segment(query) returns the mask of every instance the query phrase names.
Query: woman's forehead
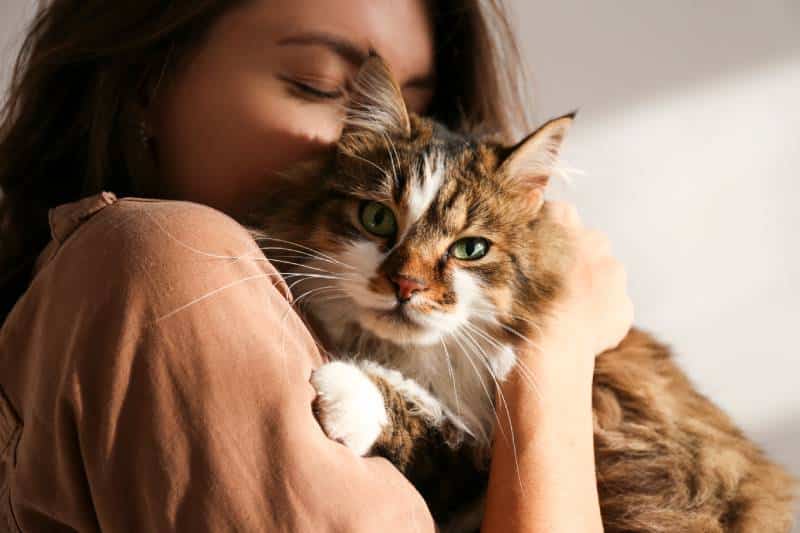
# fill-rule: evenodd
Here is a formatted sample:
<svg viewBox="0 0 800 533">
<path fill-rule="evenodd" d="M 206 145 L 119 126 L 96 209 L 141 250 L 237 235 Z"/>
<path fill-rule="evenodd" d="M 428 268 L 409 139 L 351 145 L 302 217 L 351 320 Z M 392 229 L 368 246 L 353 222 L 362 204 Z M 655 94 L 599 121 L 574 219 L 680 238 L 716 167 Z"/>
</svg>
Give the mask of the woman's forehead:
<svg viewBox="0 0 800 533">
<path fill-rule="evenodd" d="M 423 84 L 432 80 L 434 67 L 434 44 L 433 27 L 425 0 L 257 0 L 249 3 L 229 17 L 228 24 L 242 25 L 242 31 L 259 32 L 261 38 L 282 46 L 315 46 L 329 49 L 357 67 L 372 47 L 389 63 L 400 85 Z"/>
</svg>

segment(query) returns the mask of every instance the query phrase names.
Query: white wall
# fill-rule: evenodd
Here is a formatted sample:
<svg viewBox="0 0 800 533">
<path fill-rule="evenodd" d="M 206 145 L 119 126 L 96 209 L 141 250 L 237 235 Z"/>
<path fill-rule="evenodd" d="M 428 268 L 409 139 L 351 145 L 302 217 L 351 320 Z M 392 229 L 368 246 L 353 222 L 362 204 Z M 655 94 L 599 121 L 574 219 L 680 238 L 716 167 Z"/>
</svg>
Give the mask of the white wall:
<svg viewBox="0 0 800 533">
<path fill-rule="evenodd" d="M 751 0 L 671 0 L 667 1 L 617 0 L 612 2 L 511 0 L 522 45 L 533 78 L 535 111 L 540 120 L 581 108 L 564 154 L 570 165 L 587 173 L 573 178 L 574 187 L 558 186 L 553 196 L 575 200 L 585 220 L 610 234 L 615 250 L 629 271 L 630 288 L 637 310 L 636 323 L 672 344 L 682 364 L 701 390 L 723 406 L 748 433 L 800 476 L 800 245 L 800 2 L 795 0 L 755 2 Z"/>
<path fill-rule="evenodd" d="M 637 323 L 673 345 L 682 364 L 701 389 L 729 411 L 740 425 L 775 456 L 800 475 L 800 348 L 795 337 L 800 329 L 800 230 L 800 3 L 796 0 L 671 0 L 667 1 L 617 0 L 612 2 L 511 0 L 525 54 L 533 74 L 536 116 L 541 120 L 580 107 L 580 114 L 565 151 L 566 161 L 587 174 L 574 177 L 574 190 L 556 186 L 555 195 L 575 200 L 587 222 L 608 232 L 630 275 L 630 288 L 637 307 Z M 33 10 L 31 0 L 0 0 L 0 81 L 3 87 L 22 23 Z"/>
</svg>

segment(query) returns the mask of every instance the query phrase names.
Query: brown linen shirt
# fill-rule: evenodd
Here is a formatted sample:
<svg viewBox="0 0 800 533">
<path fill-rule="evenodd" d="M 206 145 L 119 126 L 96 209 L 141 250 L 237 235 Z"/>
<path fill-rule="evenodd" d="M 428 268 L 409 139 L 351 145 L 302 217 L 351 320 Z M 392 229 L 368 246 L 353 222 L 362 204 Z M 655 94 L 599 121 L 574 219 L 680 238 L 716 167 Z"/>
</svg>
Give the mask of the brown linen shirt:
<svg viewBox="0 0 800 533">
<path fill-rule="evenodd" d="M 433 532 L 432 519 L 417 491 L 390 464 L 381 458 L 361 458 L 326 437 L 312 415 L 310 373 L 322 360 L 309 331 L 292 310 L 286 286 L 245 230 L 230 218 L 210 208 L 189 203 L 114 197 L 107 193 L 53 209 L 50 219 L 53 240 L 41 255 L 34 280 L 0 329 L 0 528 L 15 532 L 100 531 L 298 531 Z"/>
</svg>

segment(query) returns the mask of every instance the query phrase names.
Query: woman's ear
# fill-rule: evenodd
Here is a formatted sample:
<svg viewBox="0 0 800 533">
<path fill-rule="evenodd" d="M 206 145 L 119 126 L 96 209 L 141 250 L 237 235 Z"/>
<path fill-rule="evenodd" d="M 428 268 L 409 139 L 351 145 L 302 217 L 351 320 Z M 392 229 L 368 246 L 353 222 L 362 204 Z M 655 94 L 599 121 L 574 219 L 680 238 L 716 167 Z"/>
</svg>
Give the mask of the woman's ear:
<svg viewBox="0 0 800 533">
<path fill-rule="evenodd" d="M 574 120 L 576 111 L 549 121 L 514 146 L 501 149 L 500 154 L 502 162 L 499 169 L 500 174 L 506 179 L 512 182 L 512 186 L 522 191 L 523 195 L 528 196 L 534 209 L 538 211 L 544 200 L 544 191 L 555 168 L 561 146 L 568 130 Z"/>
<path fill-rule="evenodd" d="M 357 151 L 367 143 L 374 142 L 375 138 L 390 135 L 409 136 L 411 127 L 409 115 L 400 88 L 395 81 L 387 63 L 377 53 L 372 52 L 351 82 L 348 91 L 348 100 L 342 135 L 339 145 L 341 150 L 352 153 Z"/>
</svg>

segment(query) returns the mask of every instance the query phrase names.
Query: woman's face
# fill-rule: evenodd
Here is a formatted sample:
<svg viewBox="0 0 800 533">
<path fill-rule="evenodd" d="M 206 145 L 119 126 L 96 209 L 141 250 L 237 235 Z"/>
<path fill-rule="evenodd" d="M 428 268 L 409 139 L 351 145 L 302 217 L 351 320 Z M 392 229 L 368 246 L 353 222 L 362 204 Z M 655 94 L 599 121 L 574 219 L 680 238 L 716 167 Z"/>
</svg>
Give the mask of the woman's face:
<svg viewBox="0 0 800 533">
<path fill-rule="evenodd" d="M 344 86 L 372 47 L 388 61 L 401 87 L 410 111 L 424 112 L 433 94 L 433 33 L 424 0 L 253 0 L 223 16 L 211 30 L 207 41 L 174 83 L 160 89 L 148 113 L 158 157 L 161 179 L 170 197 L 204 203 L 232 214 L 248 209 L 269 184 L 272 175 L 331 146 L 340 137 Z"/>
</svg>

